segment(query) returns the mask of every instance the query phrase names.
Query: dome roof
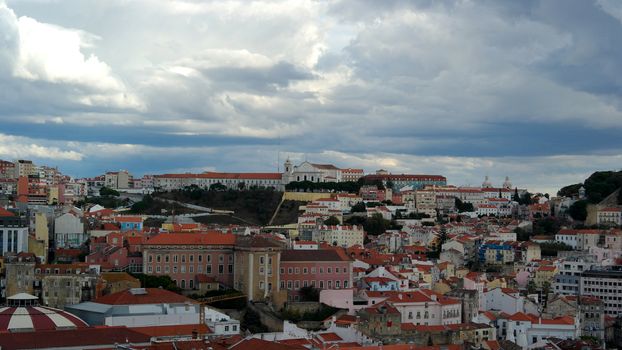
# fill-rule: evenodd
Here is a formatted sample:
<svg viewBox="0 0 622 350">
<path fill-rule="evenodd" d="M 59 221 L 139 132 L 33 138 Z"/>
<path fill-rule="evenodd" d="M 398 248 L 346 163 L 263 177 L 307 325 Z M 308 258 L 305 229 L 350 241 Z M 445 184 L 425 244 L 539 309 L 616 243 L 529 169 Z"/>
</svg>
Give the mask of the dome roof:
<svg viewBox="0 0 622 350">
<path fill-rule="evenodd" d="M 36 306 L 27 306 L 23 307 L 0 307 L 0 332 L 21 332 L 45 330 L 55 330 L 83 328 L 89 327 L 87 323 L 75 316 L 65 311 L 48 307 Z"/>
<path fill-rule="evenodd" d="M 55 330 L 85 328 L 89 325 L 79 318 L 65 311 L 53 308 L 38 306 L 37 297 L 24 293 L 19 293 L 7 298 L 8 306 L 0 307 L 0 333 L 8 331 L 11 332 L 22 332 L 46 330 Z"/>
</svg>

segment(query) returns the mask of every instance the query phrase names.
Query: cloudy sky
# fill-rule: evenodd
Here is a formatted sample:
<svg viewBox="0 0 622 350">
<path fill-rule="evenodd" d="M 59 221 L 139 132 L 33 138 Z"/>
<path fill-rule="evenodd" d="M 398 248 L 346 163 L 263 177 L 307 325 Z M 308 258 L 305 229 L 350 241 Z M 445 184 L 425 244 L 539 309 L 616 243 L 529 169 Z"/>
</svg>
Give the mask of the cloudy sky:
<svg viewBox="0 0 622 350">
<path fill-rule="evenodd" d="M 621 169 L 622 164 L 622 1 L 529 1 L 337 0 L 333 1 L 51 0 L 0 0 L 0 159 L 28 158 L 40 164 L 56 165 L 73 176 L 92 176 L 107 170 L 127 169 L 135 174 L 208 170 L 231 171 L 272 171 L 288 156 L 294 161 L 330 162 L 342 167 L 361 167 L 370 172 L 382 167 L 396 173 L 442 173 L 453 185 L 479 185 L 486 174 L 499 185 L 508 174 L 517 186 L 551 192 L 566 184 L 578 182 L 595 170 Z"/>
</svg>

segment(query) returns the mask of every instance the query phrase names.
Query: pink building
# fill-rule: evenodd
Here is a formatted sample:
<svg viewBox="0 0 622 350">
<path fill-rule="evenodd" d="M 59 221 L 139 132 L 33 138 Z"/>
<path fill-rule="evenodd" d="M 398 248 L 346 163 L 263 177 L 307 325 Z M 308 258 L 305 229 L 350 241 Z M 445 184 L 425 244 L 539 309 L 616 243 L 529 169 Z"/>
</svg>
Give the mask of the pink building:
<svg viewBox="0 0 622 350">
<path fill-rule="evenodd" d="M 313 286 L 320 289 L 335 289 L 350 288 L 352 285 L 352 261 L 344 252 L 334 249 L 321 249 L 319 250 L 286 250 L 281 253 L 280 276 L 280 288 L 288 290 L 288 299 L 297 301 L 300 298 L 299 289 L 304 287 Z"/>
<path fill-rule="evenodd" d="M 197 278 L 201 275 L 212 277 L 217 281 L 228 286 L 233 286 L 234 266 L 234 257 L 233 250 L 236 240 L 236 236 L 232 234 L 225 234 L 215 231 L 211 231 L 203 233 L 161 233 L 143 242 L 143 261 L 144 273 L 151 275 L 169 275 L 181 289 L 198 289 Z"/>
</svg>

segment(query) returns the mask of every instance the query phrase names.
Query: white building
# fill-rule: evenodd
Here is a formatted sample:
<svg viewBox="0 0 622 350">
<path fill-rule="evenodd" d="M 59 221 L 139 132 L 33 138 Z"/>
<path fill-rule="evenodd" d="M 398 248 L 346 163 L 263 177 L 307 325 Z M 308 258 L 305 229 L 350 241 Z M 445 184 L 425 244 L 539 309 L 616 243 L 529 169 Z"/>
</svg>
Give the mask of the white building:
<svg viewBox="0 0 622 350">
<path fill-rule="evenodd" d="M 578 248 L 577 247 L 577 232 L 576 230 L 568 229 L 561 229 L 555 236 L 555 241 L 557 242 L 564 243 L 570 246 L 574 249 Z"/>
<path fill-rule="evenodd" d="M 613 317 L 622 315 L 622 301 L 619 299 L 622 294 L 622 266 L 609 266 L 607 267 L 593 268 L 581 273 L 580 285 L 581 295 L 587 295 L 595 297 L 603 301 L 605 308 L 605 314 Z"/>
<path fill-rule="evenodd" d="M 204 308 L 205 318 L 205 322 L 208 327 L 212 330 L 213 334 L 218 336 L 227 335 L 234 335 L 240 333 L 240 321 L 236 320 L 214 308 L 205 306 Z"/>
<path fill-rule="evenodd" d="M 356 245 L 364 245 L 364 236 L 365 234 L 362 226 L 352 225 L 354 226 L 340 225 L 335 226 L 321 225 L 315 233 L 316 237 L 312 237 L 314 241 L 321 241 L 343 247 L 350 247 Z"/>
<path fill-rule="evenodd" d="M 199 324 L 200 310 L 200 303 L 178 294 L 159 288 L 133 288 L 128 290 L 107 295 L 88 302 L 67 306 L 66 310 L 83 319 L 92 326 L 98 325 L 136 327 L 194 324 Z"/>
<path fill-rule="evenodd" d="M 618 226 L 622 225 L 622 209 L 614 207 L 609 207 L 607 208 L 599 209 L 597 213 L 597 224 L 602 225 L 614 225 Z"/>
<path fill-rule="evenodd" d="M 485 302 L 485 311 L 494 311 L 503 312 L 509 314 L 513 314 L 519 312 L 534 313 L 538 313 L 538 307 L 534 302 L 521 295 L 518 291 L 510 288 L 495 288 L 491 290 L 488 290 L 483 293 Z"/>
<path fill-rule="evenodd" d="M 556 294 L 565 295 L 576 295 L 579 293 L 580 281 L 580 277 L 583 272 L 589 270 L 596 265 L 596 256 L 592 255 L 585 255 L 587 256 L 568 257 L 558 263 L 558 272 L 553 283 L 553 289 Z"/>
<path fill-rule="evenodd" d="M 28 224 L 26 219 L 22 218 L 7 210 L 0 208 L 0 253 L 3 255 L 8 252 L 12 252 L 16 253 L 28 251 Z"/>
<path fill-rule="evenodd" d="M 295 167 L 288 158 L 284 164 L 285 171 L 282 176 L 283 182 L 284 185 L 294 181 L 298 182 L 302 181 L 319 182 L 342 182 L 342 173 L 340 169 L 330 164 L 316 164 L 305 161 Z"/>
<path fill-rule="evenodd" d="M 88 239 L 87 235 L 85 233 L 84 225 L 80 217 L 78 217 L 74 212 L 69 212 L 57 217 L 54 221 L 54 235 L 57 248 L 58 247 L 78 247 Z"/>
<path fill-rule="evenodd" d="M 579 337 L 579 330 L 578 323 L 573 317 L 567 316 L 550 319 L 545 319 L 532 314 L 527 314 L 520 312 L 512 315 L 506 319 L 499 319 L 498 321 L 501 325 L 502 330 L 501 335 L 505 334 L 505 339 L 513 342 L 524 349 L 528 348 L 532 345 L 550 337 L 554 337 L 562 339 L 575 339 Z"/>
</svg>

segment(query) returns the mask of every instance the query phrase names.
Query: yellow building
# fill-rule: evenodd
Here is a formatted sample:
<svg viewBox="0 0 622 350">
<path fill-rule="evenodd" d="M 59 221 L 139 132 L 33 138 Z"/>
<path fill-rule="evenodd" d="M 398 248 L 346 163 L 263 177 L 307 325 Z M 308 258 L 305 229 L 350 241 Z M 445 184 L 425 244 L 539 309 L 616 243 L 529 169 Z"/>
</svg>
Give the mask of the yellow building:
<svg viewBox="0 0 622 350">
<path fill-rule="evenodd" d="M 284 247 L 284 244 L 270 237 L 264 237 L 263 236 L 242 236 L 237 239 L 235 247 L 234 259 L 235 263 L 234 272 L 234 288 L 244 293 L 247 297 L 249 301 L 272 301 L 277 305 L 283 303 L 287 297 L 286 290 L 280 290 L 279 271 L 281 252 Z"/>
<path fill-rule="evenodd" d="M 495 288 L 507 288 L 507 281 L 504 279 L 506 278 L 496 278 L 492 280 L 487 282 L 486 284 L 486 288 L 489 290 L 491 290 Z"/>
<path fill-rule="evenodd" d="M 41 258 L 43 263 L 44 262 L 45 262 L 47 255 L 47 245 L 48 245 L 47 241 L 38 240 L 34 237 L 29 235 L 28 238 L 28 252 L 33 254 L 36 256 Z"/>
<path fill-rule="evenodd" d="M 558 271 L 556 267 L 551 265 L 547 265 L 543 266 L 540 266 L 535 272 L 534 282 L 537 288 L 543 288 L 544 284 L 548 282 L 549 286 L 551 285 L 554 280 L 554 276 L 556 275 Z"/>
</svg>

